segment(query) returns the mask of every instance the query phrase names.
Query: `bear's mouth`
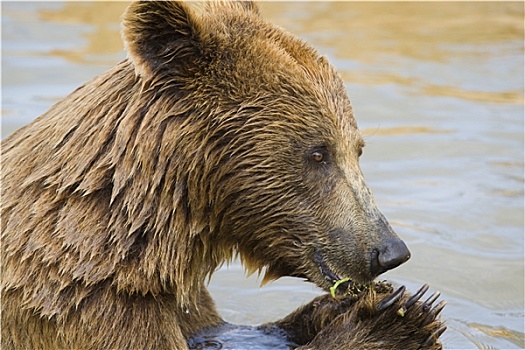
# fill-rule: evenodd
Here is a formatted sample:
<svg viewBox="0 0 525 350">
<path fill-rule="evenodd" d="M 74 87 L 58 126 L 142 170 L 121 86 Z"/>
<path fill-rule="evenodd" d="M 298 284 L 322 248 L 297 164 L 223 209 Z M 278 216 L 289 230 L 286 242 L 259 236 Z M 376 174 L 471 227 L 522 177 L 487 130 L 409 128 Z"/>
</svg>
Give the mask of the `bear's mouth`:
<svg viewBox="0 0 525 350">
<path fill-rule="evenodd" d="M 301 278 L 313 283 L 322 289 L 328 292 L 332 289 L 336 290 L 339 294 L 340 291 L 346 291 L 370 284 L 372 280 L 363 281 L 338 273 L 327 261 L 321 252 L 315 252 L 313 255 L 313 261 L 319 273 L 315 273 L 307 272 L 307 270 L 294 268 L 294 267 L 281 261 L 277 261 L 272 264 L 266 266 L 266 271 L 261 285 L 264 285 L 270 281 L 275 280 L 281 277 L 286 276 Z"/>
<path fill-rule="evenodd" d="M 321 253 L 315 252 L 313 258 L 314 261 L 318 267 L 321 274 L 328 283 L 327 289 L 332 287 L 335 283 L 339 281 L 346 280 L 346 281 L 339 284 L 341 289 L 345 290 L 355 283 L 352 279 L 338 274 L 331 269 L 323 257 Z"/>
</svg>

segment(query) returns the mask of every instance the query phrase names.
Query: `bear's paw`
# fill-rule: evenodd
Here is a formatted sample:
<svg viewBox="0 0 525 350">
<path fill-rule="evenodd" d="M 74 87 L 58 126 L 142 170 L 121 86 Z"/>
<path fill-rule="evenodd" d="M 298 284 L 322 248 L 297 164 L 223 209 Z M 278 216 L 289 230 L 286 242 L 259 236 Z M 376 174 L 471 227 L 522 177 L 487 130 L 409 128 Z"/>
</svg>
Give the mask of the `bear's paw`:
<svg viewBox="0 0 525 350">
<path fill-rule="evenodd" d="M 421 299 L 429 288 L 425 283 L 414 295 L 410 295 L 403 286 L 394 291 L 380 292 L 373 288 L 369 290 L 357 300 L 348 311 L 338 316 L 315 337 L 308 345 L 298 348 L 302 350 L 313 349 L 365 349 L 369 350 L 392 349 L 415 350 L 419 349 L 432 350 L 443 349 L 438 337 L 447 329 L 438 316 L 445 306 L 445 300 L 435 304 L 440 295 L 438 291 L 423 301 Z"/>
</svg>

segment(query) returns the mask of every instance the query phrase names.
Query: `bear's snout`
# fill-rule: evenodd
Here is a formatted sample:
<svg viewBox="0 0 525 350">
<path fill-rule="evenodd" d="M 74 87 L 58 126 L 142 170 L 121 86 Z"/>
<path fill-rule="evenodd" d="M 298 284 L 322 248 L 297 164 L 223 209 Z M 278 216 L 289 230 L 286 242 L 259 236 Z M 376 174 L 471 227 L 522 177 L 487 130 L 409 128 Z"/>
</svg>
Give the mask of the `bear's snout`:
<svg viewBox="0 0 525 350">
<path fill-rule="evenodd" d="M 385 241 L 382 247 L 378 249 L 374 249 L 371 255 L 371 273 L 373 276 L 377 276 L 400 265 L 408 260 L 411 255 L 405 243 L 400 238 L 390 238 Z"/>
</svg>

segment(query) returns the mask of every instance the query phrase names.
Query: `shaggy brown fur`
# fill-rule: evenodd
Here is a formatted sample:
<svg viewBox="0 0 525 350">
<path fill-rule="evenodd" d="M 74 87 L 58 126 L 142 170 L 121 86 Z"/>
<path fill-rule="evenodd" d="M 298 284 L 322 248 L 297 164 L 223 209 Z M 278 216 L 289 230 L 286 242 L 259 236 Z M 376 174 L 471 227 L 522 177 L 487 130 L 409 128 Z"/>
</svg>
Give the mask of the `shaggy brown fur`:
<svg viewBox="0 0 525 350">
<path fill-rule="evenodd" d="M 265 282 L 286 275 L 304 277 L 327 290 L 337 278 L 348 277 L 364 283 L 407 260 L 409 253 L 374 204 L 357 164 L 363 145 L 343 83 L 331 65 L 307 45 L 279 28 L 262 21 L 254 3 L 206 3 L 200 14 L 179 2 L 133 2 L 124 17 L 123 37 L 130 57 L 76 90 L 29 125 L 19 130 L 2 142 L 2 348 L 81 349 L 184 349 L 188 338 L 202 329 L 224 325 L 205 286 L 206 277 L 238 253 L 249 272 L 266 269 Z M 375 332 L 375 338 L 400 336 L 383 332 L 386 326 L 406 322 L 398 317 L 371 317 L 370 324 L 386 323 Z M 331 319 L 349 314 L 336 323 L 354 327 L 354 315 L 338 309 L 324 314 Z M 305 308 L 287 318 L 282 327 L 292 335 L 299 331 L 285 327 L 304 315 Z M 308 334 L 299 344 L 312 341 L 316 334 Z M 312 315 L 312 329 L 320 329 Z M 353 345 L 353 337 L 340 340 Z M 429 330 L 421 328 L 421 334 L 428 336 Z"/>
</svg>

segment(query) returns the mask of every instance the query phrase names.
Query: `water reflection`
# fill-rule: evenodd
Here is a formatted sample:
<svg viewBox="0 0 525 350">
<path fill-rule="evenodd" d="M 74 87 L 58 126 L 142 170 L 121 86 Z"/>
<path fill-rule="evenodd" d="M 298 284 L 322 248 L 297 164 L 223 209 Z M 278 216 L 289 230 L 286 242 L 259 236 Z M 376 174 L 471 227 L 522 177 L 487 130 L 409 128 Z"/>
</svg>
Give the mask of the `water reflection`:
<svg viewBox="0 0 525 350">
<path fill-rule="evenodd" d="M 43 9 L 38 12 L 42 21 L 81 27 L 85 28 L 81 36 L 85 43 L 80 50 L 68 50 L 52 49 L 48 53 L 77 63 L 94 62 L 99 62 L 102 64 L 111 64 L 115 62 L 110 59 L 115 55 L 123 51 L 123 45 L 120 34 L 120 25 L 118 20 L 128 6 L 128 2 L 116 1 L 110 2 L 86 2 L 82 3 L 72 2 L 65 2 L 63 6 L 56 10 Z"/>
<path fill-rule="evenodd" d="M 483 67 L 469 66 L 472 61 L 486 61 L 493 71 L 512 69 L 518 77 L 523 77 L 523 68 L 506 61 L 508 53 L 521 56 L 523 51 L 511 42 L 522 39 L 524 11 L 522 3 L 500 2 L 473 3 L 469 2 L 380 2 L 371 3 L 352 2 L 322 2 L 318 3 L 290 3 L 284 7 L 289 11 L 283 11 L 282 4 L 264 4 L 264 8 L 293 31 L 301 33 L 311 41 L 328 48 L 329 53 L 338 58 L 352 58 L 351 65 L 342 68 L 345 80 L 362 84 L 396 84 L 421 89 L 424 95 L 471 99 L 475 101 L 506 103 L 523 103 L 523 84 L 515 80 L 503 82 L 488 80 L 493 77 Z M 428 68 L 428 72 L 422 80 L 416 66 L 423 61 Z M 463 70 L 443 71 L 447 66 L 463 65 Z M 290 12 L 294 12 L 294 16 L 286 17 Z"/>
<path fill-rule="evenodd" d="M 443 338 L 446 348 L 524 348 L 524 240 L 523 235 L 524 159 L 523 2 L 263 2 L 260 7 L 266 17 L 311 42 L 337 66 L 345 81 L 367 143 L 361 163 L 368 183 L 374 192 L 379 206 L 409 245 L 413 254 L 411 261 L 385 276 L 414 290 L 424 282 L 442 291 L 449 304 L 443 312 L 449 327 Z M 124 57 L 119 31 L 119 21 L 126 2 L 3 2 L 2 7 L 2 136 L 6 135 L 45 111 L 55 101 Z M 296 279 L 286 278 L 259 289 L 256 277 L 245 280 L 240 266 L 234 262 L 229 269 L 222 269 L 212 278 L 211 289 L 224 316 L 234 323 L 256 324 L 280 317 L 318 293 L 314 287 Z"/>
</svg>

